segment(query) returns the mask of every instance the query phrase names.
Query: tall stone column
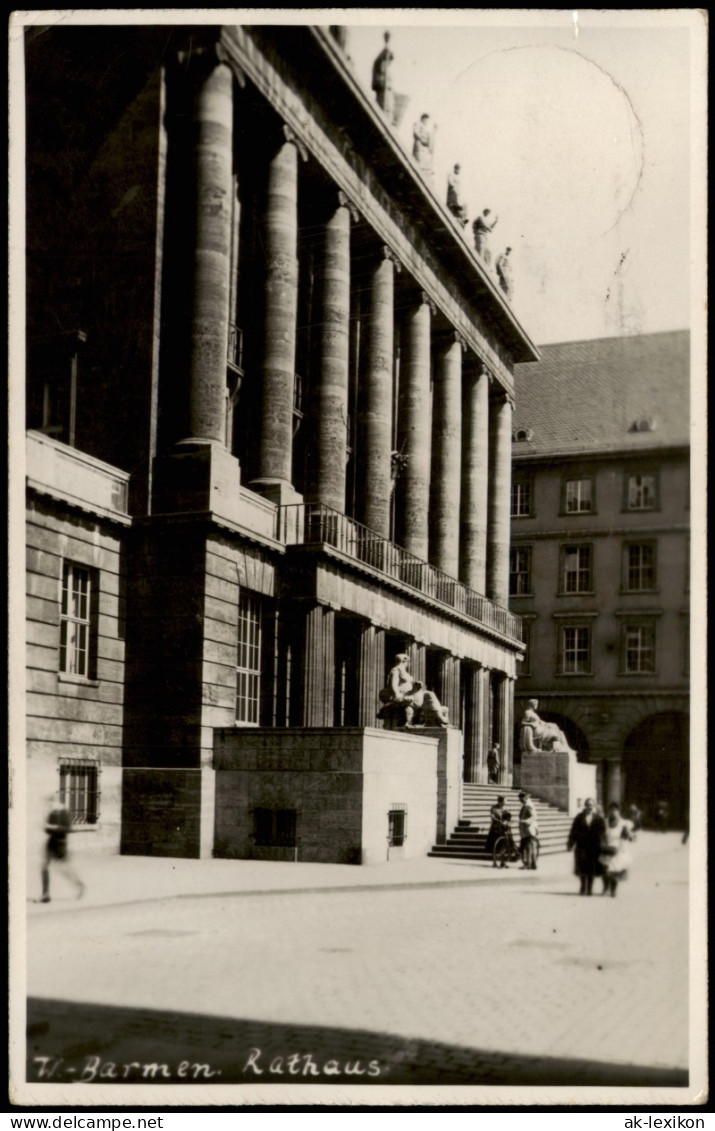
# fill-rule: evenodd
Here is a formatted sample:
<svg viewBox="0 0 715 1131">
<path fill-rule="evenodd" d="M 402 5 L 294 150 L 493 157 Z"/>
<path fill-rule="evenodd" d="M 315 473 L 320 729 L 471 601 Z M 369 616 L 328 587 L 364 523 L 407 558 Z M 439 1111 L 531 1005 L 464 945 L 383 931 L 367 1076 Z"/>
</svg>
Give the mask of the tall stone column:
<svg viewBox="0 0 715 1131">
<path fill-rule="evenodd" d="M 487 549 L 487 597 L 496 603 L 506 607 L 508 603 L 511 494 L 511 463 L 512 405 L 506 397 L 501 396 L 490 401 L 489 468 L 489 499 Z"/>
<path fill-rule="evenodd" d="M 430 508 L 430 545 L 429 560 L 436 567 L 456 579 L 459 572 L 459 551 L 461 454 L 462 339 L 454 333 L 451 341 L 440 349 L 435 373 L 433 403 L 432 466 Z"/>
<path fill-rule="evenodd" d="M 411 642 L 408 648 L 408 655 L 409 659 L 408 664 L 409 671 L 414 680 L 418 680 L 424 684 L 426 679 L 426 648 L 425 644 L 415 640 Z"/>
<path fill-rule="evenodd" d="M 317 311 L 317 383 L 311 398 L 311 432 L 312 442 L 308 460 L 308 484 L 305 501 L 318 502 L 341 512 L 345 512 L 345 498 L 348 436 L 347 430 L 350 298 L 350 212 L 347 201 L 340 192 L 339 202 L 324 226 L 316 274 L 318 280 Z"/>
<path fill-rule="evenodd" d="M 479 692 L 479 669 L 472 665 L 465 667 L 465 717 L 463 781 L 471 783 L 475 783 L 481 780 L 479 776 L 480 754 L 479 740 L 482 728 L 480 725 L 479 712 L 480 697 Z"/>
<path fill-rule="evenodd" d="M 177 192 L 185 195 L 186 205 L 168 238 L 176 243 L 179 260 L 188 264 L 187 289 L 177 280 L 181 294 L 179 338 L 173 358 L 180 372 L 177 388 L 185 391 L 185 401 L 178 407 L 167 401 L 162 407 L 169 423 L 167 437 L 174 442 L 154 462 L 152 485 L 152 512 L 157 513 L 206 510 L 237 521 L 240 509 L 240 467 L 227 448 L 228 355 L 234 214 L 233 147 L 233 97 L 234 75 L 222 58 L 219 44 L 199 49 L 191 60 L 183 59 L 181 85 L 190 84 L 190 121 L 175 123 L 179 169 L 185 170 L 183 184 L 180 179 Z"/>
<path fill-rule="evenodd" d="M 408 310 L 404 318 L 398 411 L 398 451 L 407 458 L 397 482 L 396 541 L 416 557 L 427 561 L 429 549 L 429 507 L 431 440 L 430 388 L 431 370 L 431 317 L 435 310 L 424 293 L 419 302 Z"/>
<path fill-rule="evenodd" d="M 292 445 L 298 289 L 297 231 L 298 149 L 294 140 L 287 140 L 269 162 L 263 214 L 262 236 L 266 265 L 264 284 L 265 297 L 262 352 L 258 370 L 258 379 L 262 392 L 262 408 L 260 426 L 259 475 L 252 485 L 258 488 L 290 487 L 292 472 Z"/>
<path fill-rule="evenodd" d="M 357 503 L 359 521 L 384 538 L 389 538 L 390 532 L 393 369 L 394 365 L 394 281 L 395 263 L 389 250 L 385 248 L 381 259 L 374 265 L 369 282 L 369 313 L 366 369 L 364 374 L 362 403 L 359 412 L 360 441 L 359 446 Z"/>
<path fill-rule="evenodd" d="M 224 447 L 226 436 L 226 392 L 232 211 L 233 77 L 229 67 L 213 56 L 211 64 L 203 58 L 199 64 L 203 72 L 196 86 L 192 110 L 194 181 L 194 245 L 193 286 L 190 311 L 189 392 L 189 439 L 216 441 Z"/>
<path fill-rule="evenodd" d="M 501 765 L 499 778 L 502 785 L 511 786 L 513 782 L 513 750 L 514 680 L 508 677 L 503 677 L 500 682 L 499 691 L 500 731 L 501 739 L 500 743 Z"/>
<path fill-rule="evenodd" d="M 334 724 L 335 655 L 335 615 L 333 609 L 323 605 L 317 605 L 308 610 L 305 618 L 303 668 L 303 725 L 307 727 L 328 727 Z"/>
<path fill-rule="evenodd" d="M 487 371 L 483 367 L 469 366 L 465 384 L 463 418 L 461 521 L 460 558 L 460 580 L 471 589 L 481 594 L 486 593 L 487 536 L 489 454 L 489 380 Z"/>
<path fill-rule="evenodd" d="M 446 655 L 442 663 L 442 705 L 448 708 L 450 726 L 461 727 L 461 663 L 458 657 Z"/>
<path fill-rule="evenodd" d="M 620 805 L 622 801 L 622 770 L 620 760 L 609 760 L 607 764 L 608 765 L 607 786 L 607 803 L 616 802 Z"/>
<path fill-rule="evenodd" d="M 372 624 L 366 623 L 362 629 L 359 642 L 359 659 L 358 668 L 359 690 L 358 725 L 362 727 L 376 727 L 380 725 L 377 715 L 380 708 L 379 693 L 384 684 L 384 630 Z"/>
</svg>

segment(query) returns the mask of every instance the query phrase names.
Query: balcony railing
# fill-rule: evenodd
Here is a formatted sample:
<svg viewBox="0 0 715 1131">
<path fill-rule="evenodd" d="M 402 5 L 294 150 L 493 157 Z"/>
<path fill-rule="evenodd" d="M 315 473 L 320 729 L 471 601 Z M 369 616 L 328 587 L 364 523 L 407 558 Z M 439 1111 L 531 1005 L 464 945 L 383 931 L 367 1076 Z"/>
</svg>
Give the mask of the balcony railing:
<svg viewBox="0 0 715 1131">
<path fill-rule="evenodd" d="M 333 547 L 350 558 L 359 561 L 440 603 L 513 639 L 521 640 L 521 625 L 520 618 L 426 562 L 343 514 L 321 504 L 293 504 L 280 507 L 280 538 L 288 545 L 312 545 L 323 544 Z"/>
</svg>

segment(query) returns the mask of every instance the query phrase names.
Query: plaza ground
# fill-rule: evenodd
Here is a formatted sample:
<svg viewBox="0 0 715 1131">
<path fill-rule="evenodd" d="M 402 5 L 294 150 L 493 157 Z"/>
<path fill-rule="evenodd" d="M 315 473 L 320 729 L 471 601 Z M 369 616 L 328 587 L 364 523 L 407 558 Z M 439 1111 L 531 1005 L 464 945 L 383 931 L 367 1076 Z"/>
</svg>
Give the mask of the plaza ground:
<svg viewBox="0 0 715 1131">
<path fill-rule="evenodd" d="M 495 871 L 486 863 L 428 859 L 362 867 L 218 860 L 74 857 L 88 889 L 80 902 L 62 876 L 53 877 L 53 901 L 43 906 L 30 872 L 28 943 L 28 1080 L 36 1082 L 226 1083 L 579 1084 L 686 1087 L 688 1059 L 688 849 L 677 834 L 640 833 L 634 868 L 615 899 L 600 896 L 600 880 L 591 899 L 579 897 L 570 854 L 543 857 L 537 873 Z"/>
</svg>

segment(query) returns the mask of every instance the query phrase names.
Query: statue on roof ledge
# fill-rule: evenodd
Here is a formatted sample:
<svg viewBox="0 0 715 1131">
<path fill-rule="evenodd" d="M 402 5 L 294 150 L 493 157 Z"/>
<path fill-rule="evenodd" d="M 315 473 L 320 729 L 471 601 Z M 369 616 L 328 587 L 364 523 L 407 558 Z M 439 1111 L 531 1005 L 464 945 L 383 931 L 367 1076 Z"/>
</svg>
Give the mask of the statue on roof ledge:
<svg viewBox="0 0 715 1131">
<path fill-rule="evenodd" d="M 490 235 L 498 221 L 498 216 L 492 216 L 490 208 L 485 208 L 481 214 L 474 221 L 472 227 L 474 238 L 475 250 L 484 260 L 487 265 L 491 263 L 491 251 L 489 245 L 489 239 Z"/>
<path fill-rule="evenodd" d="M 455 164 L 452 171 L 448 176 L 447 189 L 447 208 L 457 219 L 460 224 L 464 227 L 468 224 L 467 208 L 462 195 L 461 176 L 461 165 Z"/>
<path fill-rule="evenodd" d="M 392 84 L 391 65 L 395 58 L 389 47 L 390 34 L 387 30 L 384 34 L 384 47 L 373 63 L 372 76 L 372 89 L 375 93 L 377 103 L 392 123 L 394 115 L 394 97 Z"/>
<path fill-rule="evenodd" d="M 434 141 L 436 125 L 431 126 L 429 114 L 423 113 L 413 129 L 413 157 L 418 168 L 426 182 L 431 183 L 433 176 Z"/>
<path fill-rule="evenodd" d="M 513 294 L 513 282 L 512 265 L 510 257 L 511 247 L 507 247 L 503 253 L 497 259 L 495 265 L 496 274 L 501 288 L 509 299 Z"/>
</svg>

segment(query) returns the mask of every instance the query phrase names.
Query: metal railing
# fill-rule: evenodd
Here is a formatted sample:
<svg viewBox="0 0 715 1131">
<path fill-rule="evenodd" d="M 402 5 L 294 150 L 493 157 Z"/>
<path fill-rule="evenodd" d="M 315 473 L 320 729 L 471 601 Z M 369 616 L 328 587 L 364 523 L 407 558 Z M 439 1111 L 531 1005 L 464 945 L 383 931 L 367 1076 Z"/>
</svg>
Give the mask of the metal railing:
<svg viewBox="0 0 715 1131">
<path fill-rule="evenodd" d="M 323 504 L 286 504 L 280 508 L 279 537 L 286 545 L 310 545 L 325 544 L 484 625 L 516 640 L 522 639 L 520 618 L 462 583 L 345 515 Z"/>
</svg>

